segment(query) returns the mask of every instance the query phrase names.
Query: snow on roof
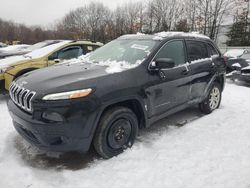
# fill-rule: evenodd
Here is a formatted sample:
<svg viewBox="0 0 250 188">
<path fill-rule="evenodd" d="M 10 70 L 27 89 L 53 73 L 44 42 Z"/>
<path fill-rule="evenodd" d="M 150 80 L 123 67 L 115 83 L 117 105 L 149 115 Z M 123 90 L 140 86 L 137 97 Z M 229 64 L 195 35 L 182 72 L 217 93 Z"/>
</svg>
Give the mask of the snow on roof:
<svg viewBox="0 0 250 188">
<path fill-rule="evenodd" d="M 47 55 L 57 49 L 73 41 L 67 40 L 54 44 L 38 49 L 31 52 L 25 55 L 25 57 L 29 57 L 33 59 L 38 58 L 40 58 L 46 55 Z"/>
<path fill-rule="evenodd" d="M 186 32 L 168 32 L 165 31 L 157 33 L 156 32 L 154 40 L 160 40 L 161 37 L 163 39 L 164 38 L 177 36 L 190 37 L 201 38 L 210 39 L 209 37 L 202 34 L 200 34 L 197 32 L 188 32 L 190 33 Z"/>
</svg>

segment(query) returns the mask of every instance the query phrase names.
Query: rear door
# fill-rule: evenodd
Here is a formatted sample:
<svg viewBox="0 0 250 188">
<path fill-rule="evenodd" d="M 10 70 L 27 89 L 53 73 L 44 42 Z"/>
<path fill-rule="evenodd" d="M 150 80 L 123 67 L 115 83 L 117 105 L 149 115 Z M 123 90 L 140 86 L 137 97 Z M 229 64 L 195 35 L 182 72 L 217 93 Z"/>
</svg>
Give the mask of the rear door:
<svg viewBox="0 0 250 188">
<path fill-rule="evenodd" d="M 186 40 L 186 44 L 187 50 L 188 60 L 192 77 L 190 97 L 190 100 L 198 100 L 203 96 L 207 85 L 211 80 L 215 73 L 215 69 L 214 64 L 212 60 L 212 55 L 217 52 L 211 49 L 208 51 L 209 45 L 208 47 L 208 43 L 200 41 L 194 40 Z"/>
<path fill-rule="evenodd" d="M 187 103 L 189 99 L 190 83 L 190 74 L 188 65 L 186 62 L 186 56 L 184 40 L 173 40 L 166 43 L 159 51 L 155 57 L 153 61 L 159 58 L 172 58 L 175 62 L 175 67 L 167 69 L 163 69 L 150 76 L 149 81 L 150 86 L 146 89 L 146 93 L 148 96 L 149 116 L 151 117 L 156 115 L 160 115 L 174 108 L 183 104 Z"/>
</svg>

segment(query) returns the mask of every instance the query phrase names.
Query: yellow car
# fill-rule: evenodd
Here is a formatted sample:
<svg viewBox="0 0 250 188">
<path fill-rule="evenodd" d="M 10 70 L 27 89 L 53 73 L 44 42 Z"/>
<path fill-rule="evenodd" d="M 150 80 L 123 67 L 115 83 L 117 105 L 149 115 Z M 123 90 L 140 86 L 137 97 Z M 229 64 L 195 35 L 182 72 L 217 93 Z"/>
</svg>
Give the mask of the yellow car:
<svg viewBox="0 0 250 188">
<path fill-rule="evenodd" d="M 56 43 L 33 51 L 29 53 L 22 56 L 16 56 L 7 58 L 0 60 L 0 93 L 4 92 L 4 90 L 8 90 L 13 80 L 22 75 L 28 72 L 38 69 L 53 65 L 61 62 L 64 60 L 72 59 L 88 53 L 103 45 L 103 44 L 99 42 L 83 41 L 75 41 L 63 40 Z"/>
</svg>

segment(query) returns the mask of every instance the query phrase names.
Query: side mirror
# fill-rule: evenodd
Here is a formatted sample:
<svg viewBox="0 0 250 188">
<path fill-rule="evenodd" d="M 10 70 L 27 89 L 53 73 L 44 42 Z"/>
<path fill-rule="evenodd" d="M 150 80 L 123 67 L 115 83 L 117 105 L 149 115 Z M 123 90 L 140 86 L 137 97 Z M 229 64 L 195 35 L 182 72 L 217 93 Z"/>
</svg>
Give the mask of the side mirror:
<svg viewBox="0 0 250 188">
<path fill-rule="evenodd" d="M 173 59 L 167 58 L 159 58 L 152 62 L 150 67 L 154 69 L 167 69 L 175 67 L 175 63 Z"/>
</svg>

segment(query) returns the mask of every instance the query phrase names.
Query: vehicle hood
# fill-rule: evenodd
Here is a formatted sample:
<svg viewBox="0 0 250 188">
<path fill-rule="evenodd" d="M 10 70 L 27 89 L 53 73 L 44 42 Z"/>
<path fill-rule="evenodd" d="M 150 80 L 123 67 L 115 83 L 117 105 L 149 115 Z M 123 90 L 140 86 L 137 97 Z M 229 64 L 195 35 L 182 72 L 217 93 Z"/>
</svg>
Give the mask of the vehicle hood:
<svg viewBox="0 0 250 188">
<path fill-rule="evenodd" d="M 26 74 L 16 81 L 18 85 L 23 85 L 24 88 L 34 91 L 41 94 L 47 93 L 67 91 L 86 88 L 87 87 L 91 87 L 97 83 L 94 82 L 98 82 L 98 78 L 109 74 L 106 71 L 106 66 L 99 65 L 87 63 L 77 63 L 79 64 L 54 66 L 42 69 L 37 70 Z"/>
<path fill-rule="evenodd" d="M 15 50 L 11 51 L 0 51 L 0 59 L 3 58 L 11 56 L 14 56 L 23 55 L 30 52 L 31 51 L 25 50 Z"/>
<path fill-rule="evenodd" d="M 23 56 L 11 56 L 13 57 L 8 57 L 0 60 L 0 69 L 3 67 L 8 67 L 21 63 L 25 61 L 31 60 L 31 58 Z"/>
</svg>

